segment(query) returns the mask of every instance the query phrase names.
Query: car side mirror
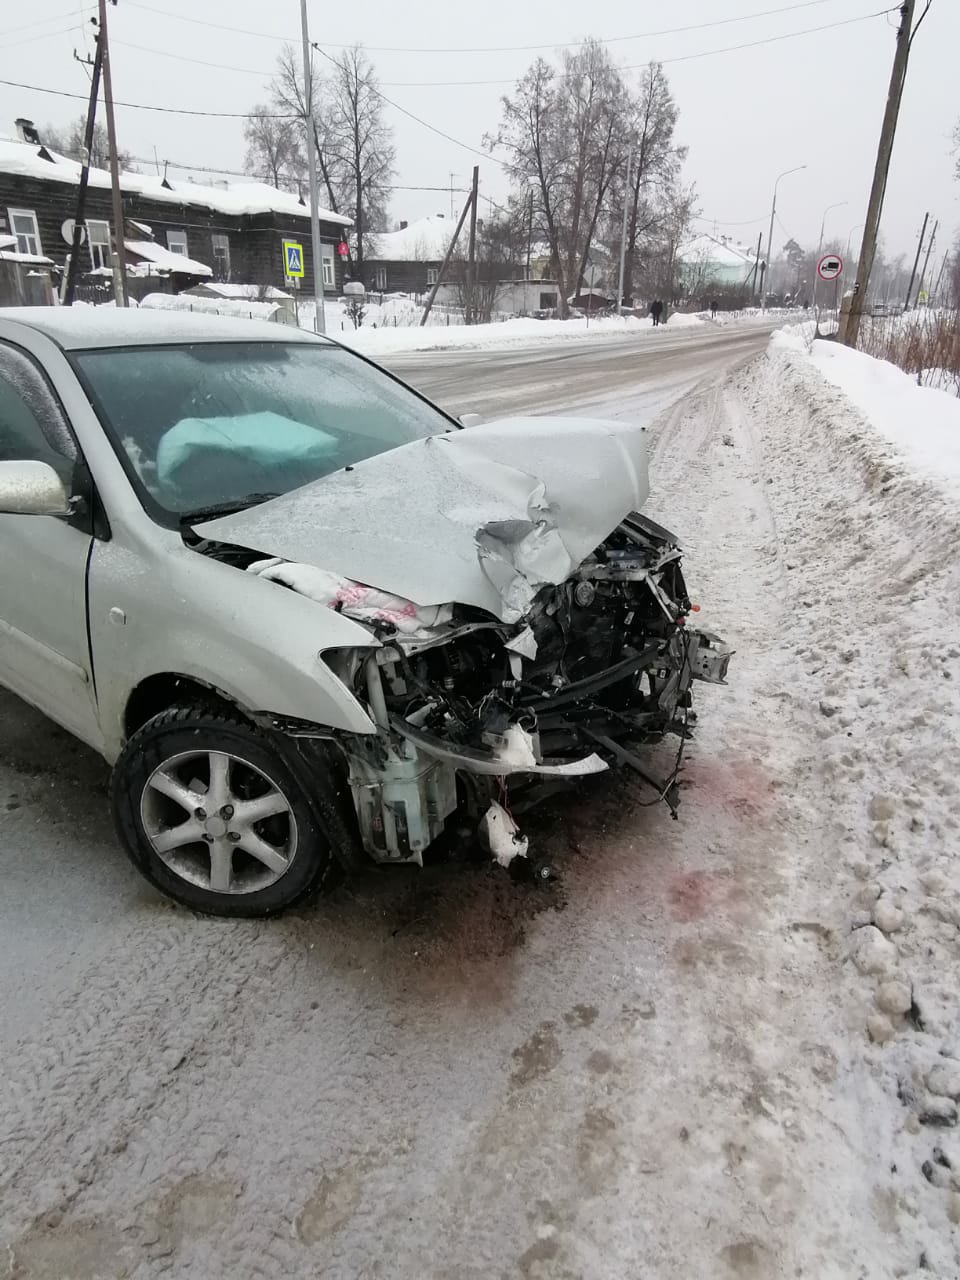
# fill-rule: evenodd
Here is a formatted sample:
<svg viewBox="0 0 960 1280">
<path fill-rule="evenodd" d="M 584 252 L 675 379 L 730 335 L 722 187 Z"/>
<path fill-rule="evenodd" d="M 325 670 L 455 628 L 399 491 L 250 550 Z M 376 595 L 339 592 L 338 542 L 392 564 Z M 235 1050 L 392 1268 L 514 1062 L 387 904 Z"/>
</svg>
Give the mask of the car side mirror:
<svg viewBox="0 0 960 1280">
<path fill-rule="evenodd" d="M 475 413 L 466 413 L 459 415 L 459 420 L 462 426 L 466 428 L 482 424 L 484 419 L 482 415 Z"/>
<path fill-rule="evenodd" d="M 0 462 L 0 514 L 64 516 L 70 515 L 72 511 L 69 495 L 56 471 L 47 463 L 31 460 Z"/>
</svg>

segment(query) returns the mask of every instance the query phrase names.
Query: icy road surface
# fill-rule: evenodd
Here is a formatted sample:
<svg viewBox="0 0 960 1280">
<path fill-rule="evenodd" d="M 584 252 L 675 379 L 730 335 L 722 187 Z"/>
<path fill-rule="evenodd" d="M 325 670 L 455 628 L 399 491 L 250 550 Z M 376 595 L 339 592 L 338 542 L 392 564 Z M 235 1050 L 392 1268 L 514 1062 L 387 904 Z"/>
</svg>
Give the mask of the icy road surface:
<svg viewBox="0 0 960 1280">
<path fill-rule="evenodd" d="M 737 648 L 729 689 L 698 689 L 700 717 L 679 823 L 631 782 L 609 781 L 527 823 L 533 845 L 562 872 L 554 890 L 515 885 L 495 866 L 458 865 L 378 874 L 272 924 L 201 920 L 163 903 L 128 867 L 109 831 L 103 763 L 11 698 L 0 694 L 0 1247 L 0 1273 L 23 1280 L 288 1277 L 387 1280 L 718 1280 L 805 1276 L 820 1280 L 896 1275 L 886 1174 L 865 1148 L 864 1108 L 846 1067 L 855 1035 L 836 990 L 845 904 L 835 894 L 836 856 L 815 775 L 821 713 L 783 691 L 800 675 L 790 627 L 798 603 L 777 507 L 784 465 L 769 444 L 779 426 L 755 418 L 736 369 L 763 349 L 763 333 L 666 334 L 641 352 L 613 340 L 597 349 L 396 357 L 389 363 L 454 411 L 511 412 L 575 406 L 577 412 L 655 417 L 650 513 L 681 533 L 700 618 Z M 829 483 L 830 459 L 812 457 L 821 483 Z"/>
</svg>

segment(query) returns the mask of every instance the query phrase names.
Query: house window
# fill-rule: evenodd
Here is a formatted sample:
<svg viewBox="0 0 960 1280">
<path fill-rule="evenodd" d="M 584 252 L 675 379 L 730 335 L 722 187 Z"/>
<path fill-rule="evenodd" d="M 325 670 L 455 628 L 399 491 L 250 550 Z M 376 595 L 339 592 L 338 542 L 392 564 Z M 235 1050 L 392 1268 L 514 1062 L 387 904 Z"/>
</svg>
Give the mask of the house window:
<svg viewBox="0 0 960 1280">
<path fill-rule="evenodd" d="M 167 247 L 170 252 L 186 257 L 188 254 L 187 237 L 185 231 L 175 230 L 169 230 L 167 233 Z"/>
<path fill-rule="evenodd" d="M 111 237 L 109 224 L 105 221 L 87 220 L 86 226 L 92 266 L 94 270 L 111 267 Z"/>
<path fill-rule="evenodd" d="M 426 282 L 428 286 L 432 286 L 437 283 L 439 272 L 438 268 L 428 267 L 426 275 Z"/>
<path fill-rule="evenodd" d="M 335 289 L 335 274 L 333 250 L 330 246 L 321 246 L 322 276 L 322 281 L 324 289 Z"/>
<path fill-rule="evenodd" d="M 230 249 L 229 238 L 226 234 L 214 233 L 211 237 L 215 280 L 228 283 L 230 277 L 231 266 L 230 261 Z"/>
<path fill-rule="evenodd" d="M 385 291 L 387 288 L 387 270 L 385 266 L 377 266 L 375 273 L 375 286 L 378 291 Z"/>
<path fill-rule="evenodd" d="M 17 252 L 40 256 L 42 251 L 37 220 L 34 211 L 10 208 L 9 213 L 11 231 L 17 238 Z"/>
</svg>

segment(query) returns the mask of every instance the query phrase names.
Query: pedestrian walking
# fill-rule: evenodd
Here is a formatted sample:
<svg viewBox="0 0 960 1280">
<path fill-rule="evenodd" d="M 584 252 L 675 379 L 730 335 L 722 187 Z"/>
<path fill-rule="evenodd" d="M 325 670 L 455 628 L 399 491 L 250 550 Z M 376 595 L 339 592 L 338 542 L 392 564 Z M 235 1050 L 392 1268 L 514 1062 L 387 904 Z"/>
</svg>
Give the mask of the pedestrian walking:
<svg viewBox="0 0 960 1280">
<path fill-rule="evenodd" d="M 654 300 L 651 304 L 650 311 L 654 328 L 661 323 L 661 318 L 663 311 L 663 302 L 660 300 Z"/>
<path fill-rule="evenodd" d="M 718 306 L 717 302 L 715 299 L 710 302 L 711 319 L 715 319 L 716 317 Z"/>
</svg>

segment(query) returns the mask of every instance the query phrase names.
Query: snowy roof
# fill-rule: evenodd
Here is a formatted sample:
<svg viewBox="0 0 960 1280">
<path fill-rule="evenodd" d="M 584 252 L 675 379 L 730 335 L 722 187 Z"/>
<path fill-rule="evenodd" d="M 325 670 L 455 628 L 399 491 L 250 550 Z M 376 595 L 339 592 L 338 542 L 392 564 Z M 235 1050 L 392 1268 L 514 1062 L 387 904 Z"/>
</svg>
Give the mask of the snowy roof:
<svg viewBox="0 0 960 1280">
<path fill-rule="evenodd" d="M 124 171 L 120 175 L 120 186 L 124 192 L 141 194 L 155 200 L 173 204 L 191 204 L 235 216 L 274 212 L 309 219 L 309 208 L 294 195 L 257 182 L 225 182 L 221 185 L 204 185 L 187 181 L 162 180 L 159 176 Z M 0 137 L 0 172 L 43 180 L 75 184 L 79 182 L 80 164 L 47 148 Z M 89 186 L 108 190 L 111 184 L 108 170 L 92 167 L 89 171 Z M 350 225 L 351 219 L 321 208 L 319 212 L 322 221 Z"/>
<path fill-rule="evenodd" d="M 375 234 L 373 247 L 365 254 L 370 261 L 440 261 L 444 258 L 457 224 L 439 214 L 425 217 L 410 223 L 402 230 Z"/>
<path fill-rule="evenodd" d="M 727 240 L 719 239 L 705 233 L 695 237 L 682 246 L 678 254 L 679 259 L 686 263 L 709 262 L 718 267 L 727 267 L 738 268 L 752 265 L 756 249 Z"/>
<path fill-rule="evenodd" d="M 208 265 L 180 254 L 175 253 L 152 241 L 143 241 L 125 240 L 124 245 L 129 252 L 146 261 L 163 273 L 203 276 L 212 276 L 212 270 Z"/>
</svg>

